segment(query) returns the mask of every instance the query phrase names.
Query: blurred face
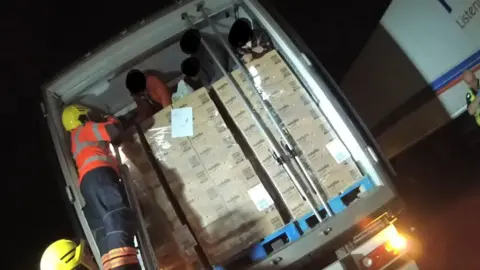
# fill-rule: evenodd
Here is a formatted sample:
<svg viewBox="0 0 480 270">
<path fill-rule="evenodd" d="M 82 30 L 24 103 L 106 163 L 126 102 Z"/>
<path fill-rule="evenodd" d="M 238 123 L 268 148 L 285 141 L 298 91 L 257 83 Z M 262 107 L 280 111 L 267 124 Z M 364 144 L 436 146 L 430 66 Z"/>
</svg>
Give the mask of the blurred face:
<svg viewBox="0 0 480 270">
<path fill-rule="evenodd" d="M 145 99 L 143 98 L 148 98 L 148 95 L 146 90 L 143 90 L 145 91 L 141 91 L 136 93 L 131 93 L 132 97 L 136 98 Z"/>
<path fill-rule="evenodd" d="M 478 90 L 480 86 L 479 85 L 479 81 L 476 77 L 474 73 L 470 71 L 465 72 L 465 73 L 463 78 L 465 82 L 471 89 Z"/>
<path fill-rule="evenodd" d="M 103 112 L 99 111 L 100 110 L 91 109 L 88 114 L 88 118 L 92 121 L 95 122 L 101 122 L 105 120 L 105 116 Z"/>
</svg>

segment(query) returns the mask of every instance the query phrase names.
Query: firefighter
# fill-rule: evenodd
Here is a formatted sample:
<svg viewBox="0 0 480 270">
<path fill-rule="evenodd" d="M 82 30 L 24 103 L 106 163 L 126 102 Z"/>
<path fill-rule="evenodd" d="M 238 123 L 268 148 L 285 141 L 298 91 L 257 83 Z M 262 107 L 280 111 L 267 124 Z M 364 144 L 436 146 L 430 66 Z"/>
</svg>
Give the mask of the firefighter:
<svg viewBox="0 0 480 270">
<path fill-rule="evenodd" d="M 98 268 L 92 259 L 92 257 L 87 250 L 85 241 L 81 240 L 79 244 L 71 240 L 62 239 L 53 243 L 46 249 L 42 255 L 40 263 L 40 270 L 73 270 L 71 269 L 80 270 L 97 270 Z"/>
<path fill-rule="evenodd" d="M 80 190 L 85 200 L 84 214 L 94 235 L 98 247 L 102 256 L 103 269 L 140 269 L 134 242 L 135 224 L 134 216 L 129 207 L 124 190 L 119 182 L 119 165 L 110 151 L 110 144 L 120 137 L 121 125 L 114 117 L 105 115 L 95 110 L 79 105 L 70 105 L 63 110 L 62 121 L 65 128 L 71 135 L 71 150 L 77 166 Z"/>
<path fill-rule="evenodd" d="M 125 84 L 131 95 L 137 105 L 137 116 L 140 121 L 145 119 L 151 116 L 165 107 L 171 104 L 171 93 L 166 84 L 153 74 L 148 74 L 134 68 L 127 73 Z"/>
<path fill-rule="evenodd" d="M 475 117 L 477 125 L 479 125 L 480 127 L 480 110 L 479 112 L 480 106 L 479 108 L 480 102 L 480 84 L 479 80 L 471 70 L 468 70 L 464 72 L 463 77 L 464 82 L 467 84 L 469 88 L 467 92 L 466 97 L 467 106 L 469 114 Z"/>
</svg>

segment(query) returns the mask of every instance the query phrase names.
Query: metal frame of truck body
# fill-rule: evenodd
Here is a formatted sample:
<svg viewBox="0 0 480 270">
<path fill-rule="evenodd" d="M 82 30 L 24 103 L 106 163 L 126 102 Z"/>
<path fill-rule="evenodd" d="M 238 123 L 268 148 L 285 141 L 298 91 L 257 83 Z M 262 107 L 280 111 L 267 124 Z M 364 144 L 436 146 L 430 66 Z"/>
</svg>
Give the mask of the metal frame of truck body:
<svg viewBox="0 0 480 270">
<path fill-rule="evenodd" d="M 340 213 L 322 223 L 298 241 L 287 246 L 254 267 L 275 266 L 280 268 L 290 265 L 313 252 L 325 247 L 344 234 L 351 231 L 360 220 L 369 217 L 376 217 L 392 209 L 396 212 L 395 202 L 398 197 L 389 179 L 392 174 L 389 167 L 366 130 L 360 130 L 364 127 L 353 111 L 345 101 L 339 100 L 336 86 L 323 69 L 320 76 L 312 56 L 299 49 L 263 7 L 256 0 L 245 0 L 242 5 L 248 14 L 252 16 L 269 32 L 277 48 L 285 57 L 304 85 L 309 89 L 317 104 L 326 116 L 332 125 L 355 159 L 361 166 L 362 171 L 370 176 L 377 186 L 372 192 Z M 98 262 L 101 261 L 91 232 L 83 214 L 82 208 L 84 202 L 77 185 L 76 171 L 61 123 L 60 117 L 62 103 L 68 103 L 80 92 L 101 79 L 111 76 L 123 70 L 140 56 L 155 48 L 159 44 L 189 28 L 182 19 L 182 14 L 188 13 L 196 24 L 202 21 L 202 15 L 197 9 L 198 4 L 205 2 L 205 6 L 210 11 L 210 15 L 232 8 L 232 0 L 211 0 L 205 1 L 195 0 L 163 12 L 156 19 L 144 24 L 133 32 L 125 34 L 119 39 L 79 63 L 48 85 L 44 86 L 44 95 L 47 113 L 47 119 L 55 148 L 65 178 L 67 193 L 74 207 L 88 241 L 91 245 Z M 365 133 L 369 136 L 365 139 Z"/>
</svg>

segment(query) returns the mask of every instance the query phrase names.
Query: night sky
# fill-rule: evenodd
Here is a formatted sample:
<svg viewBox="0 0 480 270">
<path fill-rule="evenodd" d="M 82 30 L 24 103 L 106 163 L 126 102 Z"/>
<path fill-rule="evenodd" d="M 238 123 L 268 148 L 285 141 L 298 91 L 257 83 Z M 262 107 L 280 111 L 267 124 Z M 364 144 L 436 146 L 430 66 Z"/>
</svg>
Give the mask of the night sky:
<svg viewBox="0 0 480 270">
<path fill-rule="evenodd" d="M 37 269 L 40 256 L 46 246 L 59 238 L 76 236 L 63 197 L 64 191 L 58 183 L 63 181 L 43 116 L 40 110 L 40 86 L 69 64 L 142 18 L 157 11 L 169 1 L 142 0 L 133 2 L 104 1 L 58 1 L 48 0 L 35 2 L 15 1 L 11 3 L 2 3 L 0 10 L 0 62 L 2 66 L 1 79 L 1 109 L 3 124 L 2 132 L 4 155 L 2 169 L 3 178 L 2 209 L 5 239 L 3 243 L 9 250 L 5 253 L 11 260 L 6 261 L 8 268 L 2 265 L 1 269 Z M 312 9 L 307 0 L 294 1 L 298 8 L 306 7 L 299 17 L 292 13 L 290 7 L 292 1 L 277 1 L 279 9 L 306 41 L 335 78 L 340 79 L 361 49 L 389 1 L 365 4 L 360 1 L 342 1 L 336 4 L 320 5 Z M 316 22 L 315 27 L 311 27 L 312 20 Z"/>
</svg>

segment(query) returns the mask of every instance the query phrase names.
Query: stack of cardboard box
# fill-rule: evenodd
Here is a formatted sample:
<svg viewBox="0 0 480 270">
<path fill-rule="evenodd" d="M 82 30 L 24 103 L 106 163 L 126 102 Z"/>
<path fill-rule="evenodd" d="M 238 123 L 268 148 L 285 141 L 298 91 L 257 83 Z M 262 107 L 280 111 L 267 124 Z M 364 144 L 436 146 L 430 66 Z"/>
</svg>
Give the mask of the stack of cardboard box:
<svg viewBox="0 0 480 270">
<path fill-rule="evenodd" d="M 304 161 L 308 165 L 317 184 L 329 198 L 336 196 L 361 177 L 361 173 L 347 150 L 337 136 L 326 119 L 319 110 L 294 74 L 278 53 L 274 49 L 261 58 L 250 63 L 247 67 L 258 89 L 262 91 L 262 97 L 270 105 L 275 116 L 284 126 L 292 138 Z M 273 164 L 268 157 L 267 144 L 260 136 L 241 99 L 237 95 L 236 90 L 231 87 L 225 78 L 214 83 L 213 87 L 249 143 L 253 148 L 256 155 L 266 169 L 270 177 L 284 187 L 280 192 L 287 198 L 286 202 L 296 217 L 310 210 L 305 203 L 300 203 L 301 199 L 293 184 L 288 182 L 278 165 Z M 233 77 L 241 87 L 242 91 L 276 137 L 280 140 L 265 109 L 261 104 L 258 96 L 249 85 L 243 73 L 237 70 L 231 73 Z M 295 195 L 285 196 L 287 189 Z"/>
<path fill-rule="evenodd" d="M 128 171 L 126 180 L 133 184 L 134 191 L 147 229 L 149 239 L 155 253 L 157 261 L 163 269 L 191 269 L 198 261 L 193 251 L 184 251 L 180 244 L 175 239 L 175 232 L 178 231 L 181 225 L 170 202 L 167 198 L 164 192 L 160 187 L 160 183 L 144 152 L 142 147 L 135 141 L 131 141 L 121 146 L 122 159 L 123 164 L 127 167 Z"/>
<path fill-rule="evenodd" d="M 154 115 L 154 125 L 145 132 L 145 136 L 184 212 L 207 255 L 212 262 L 219 263 L 234 255 L 254 242 L 260 240 L 284 225 L 282 220 L 269 195 L 266 191 L 252 166 L 243 153 L 230 132 L 205 89 L 200 89 Z M 194 136 L 172 139 L 171 126 L 171 110 L 191 106 L 193 113 Z M 162 188 L 157 185 L 153 189 L 158 205 L 162 207 L 162 212 L 170 219 L 173 229 L 180 231 L 184 229 L 180 224 L 172 208 L 163 208 L 164 205 L 169 205 Z M 191 246 L 180 245 L 187 251 L 196 243 L 190 243 Z"/>
<path fill-rule="evenodd" d="M 217 93 L 230 115 L 248 143 L 251 147 L 256 157 L 265 170 L 269 177 L 273 180 L 286 204 L 295 218 L 299 218 L 310 212 L 311 209 L 302 197 L 284 169 L 276 161 L 272 155 L 267 141 L 262 133 L 257 126 L 242 100 L 236 93 L 235 89 L 228 83 L 227 79 L 223 78 L 213 84 L 213 88 Z M 246 96 L 264 121 L 268 129 L 269 129 L 277 139 L 279 135 L 268 117 L 267 113 L 261 104 L 259 99 L 255 94 L 252 89 L 241 83 L 241 80 L 237 80 L 242 87 Z M 238 71 L 234 71 L 234 77 L 238 77 Z"/>
<path fill-rule="evenodd" d="M 252 243 L 270 234 L 284 225 L 279 214 L 251 164 L 236 141 L 205 89 L 200 89 L 154 115 L 154 125 L 144 133 L 159 164 L 201 244 L 212 262 L 217 263 L 224 261 Z M 329 198 L 336 196 L 361 177 L 361 173 L 345 148 L 298 80 L 275 50 L 247 66 L 256 83 L 263 91 L 262 95 L 295 142 L 297 148 L 318 184 Z M 195 259 L 193 247 L 196 243 L 187 235 L 185 227 L 181 224 L 154 173 L 141 149 L 137 138 L 135 142 L 129 142 L 124 150 L 129 168 L 138 167 L 137 171 L 130 169 L 137 184 L 137 191 L 150 206 L 145 207 L 153 230 L 172 230 L 176 245 L 170 241 L 164 242 L 159 249 L 159 257 L 172 257 L 175 252 L 165 253 L 173 245 L 186 252 L 190 261 Z M 268 144 L 243 102 L 225 78 L 213 83 L 213 88 L 268 175 L 275 183 L 287 205 L 296 219 L 312 212 L 283 168 L 278 165 L 270 153 Z M 171 120 L 171 110 L 191 106 L 193 113 L 194 136 L 172 139 Z M 235 70 L 232 74 L 253 106 L 276 138 L 280 137 L 254 89 L 250 88 L 241 72 Z M 150 221 L 157 215 L 163 215 L 168 221 L 168 228 L 159 228 L 161 222 Z"/>
</svg>

